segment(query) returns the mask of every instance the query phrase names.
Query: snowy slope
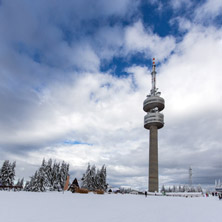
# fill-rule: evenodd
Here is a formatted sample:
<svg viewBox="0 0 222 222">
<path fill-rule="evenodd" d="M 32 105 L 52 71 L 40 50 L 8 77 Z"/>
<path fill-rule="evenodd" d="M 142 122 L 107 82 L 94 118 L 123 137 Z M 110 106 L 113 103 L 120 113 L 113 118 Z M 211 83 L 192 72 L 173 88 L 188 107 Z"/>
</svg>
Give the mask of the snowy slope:
<svg viewBox="0 0 222 222">
<path fill-rule="evenodd" d="M 134 195 L 108 194 L 104 195 L 84 194 L 73 194 L 69 192 L 61 193 L 54 192 L 48 193 L 14 192 L 0 191 L 0 221 L 9 222 L 73 222 L 77 221 L 86 222 L 147 222 L 151 221 L 166 222 L 195 222 L 211 222 L 220 221 L 221 216 L 222 202 L 215 197 L 199 197 L 195 198 L 151 196 L 146 197 L 138 195 Z"/>
</svg>

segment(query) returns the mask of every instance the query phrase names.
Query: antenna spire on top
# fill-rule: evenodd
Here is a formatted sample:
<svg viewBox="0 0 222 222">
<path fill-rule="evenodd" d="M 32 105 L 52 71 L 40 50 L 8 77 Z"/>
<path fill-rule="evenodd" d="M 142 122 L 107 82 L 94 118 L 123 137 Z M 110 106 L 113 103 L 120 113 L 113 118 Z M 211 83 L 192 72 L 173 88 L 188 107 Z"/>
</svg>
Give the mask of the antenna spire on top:
<svg viewBox="0 0 222 222">
<path fill-rule="evenodd" d="M 155 62 L 155 58 L 153 58 L 152 73 L 151 71 L 152 79 L 152 84 L 151 95 L 156 95 L 156 90 L 157 92 L 156 85 L 156 75 L 155 66 L 156 68 Z"/>
</svg>

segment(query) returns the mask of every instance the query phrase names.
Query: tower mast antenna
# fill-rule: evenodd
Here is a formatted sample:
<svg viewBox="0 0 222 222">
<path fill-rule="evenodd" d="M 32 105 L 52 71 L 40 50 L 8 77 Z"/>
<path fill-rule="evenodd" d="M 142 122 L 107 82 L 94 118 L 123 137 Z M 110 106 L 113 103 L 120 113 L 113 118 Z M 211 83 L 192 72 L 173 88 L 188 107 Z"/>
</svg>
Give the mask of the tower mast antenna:
<svg viewBox="0 0 222 222">
<path fill-rule="evenodd" d="M 152 79 L 152 84 L 151 95 L 153 95 L 154 96 L 156 92 L 156 72 L 155 68 L 156 68 L 155 62 L 155 58 L 153 58 L 152 73 L 151 71 Z"/>
</svg>

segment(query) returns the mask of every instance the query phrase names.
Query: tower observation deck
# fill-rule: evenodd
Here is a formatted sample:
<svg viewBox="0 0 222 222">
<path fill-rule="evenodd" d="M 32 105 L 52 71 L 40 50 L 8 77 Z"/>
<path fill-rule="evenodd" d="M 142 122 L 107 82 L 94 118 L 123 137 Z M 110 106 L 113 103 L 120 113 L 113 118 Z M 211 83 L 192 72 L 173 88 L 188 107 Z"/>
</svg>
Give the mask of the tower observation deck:
<svg viewBox="0 0 222 222">
<path fill-rule="evenodd" d="M 152 88 L 150 91 L 150 93 L 145 100 L 143 104 L 143 110 L 147 113 L 144 118 L 144 128 L 150 130 L 149 156 L 149 186 L 148 188 L 149 192 L 154 192 L 159 190 L 158 187 L 159 187 L 158 178 L 158 129 L 162 128 L 164 125 L 164 116 L 160 111 L 164 110 L 165 105 L 165 101 L 164 100 L 160 95 L 161 94 L 156 87 L 156 71 L 155 58 L 153 58 L 152 73 L 151 71 L 152 81 Z"/>
</svg>

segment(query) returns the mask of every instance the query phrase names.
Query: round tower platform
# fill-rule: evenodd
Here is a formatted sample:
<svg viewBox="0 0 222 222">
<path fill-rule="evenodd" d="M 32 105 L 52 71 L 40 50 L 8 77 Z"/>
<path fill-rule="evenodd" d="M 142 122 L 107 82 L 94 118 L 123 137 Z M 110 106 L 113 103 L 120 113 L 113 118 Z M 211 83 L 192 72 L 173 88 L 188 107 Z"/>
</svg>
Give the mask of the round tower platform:
<svg viewBox="0 0 222 222">
<path fill-rule="evenodd" d="M 157 126 L 158 129 L 162 128 L 164 125 L 164 115 L 162 113 L 156 112 L 149 112 L 151 113 L 147 113 L 144 117 L 144 128 L 149 129 L 150 129 L 151 126 Z"/>
<path fill-rule="evenodd" d="M 149 96 L 144 100 L 143 105 L 143 109 L 145 112 L 149 112 L 151 110 L 155 108 L 158 108 L 159 111 L 162 111 L 163 110 L 165 106 L 165 102 L 163 98 L 159 96 Z"/>
</svg>

